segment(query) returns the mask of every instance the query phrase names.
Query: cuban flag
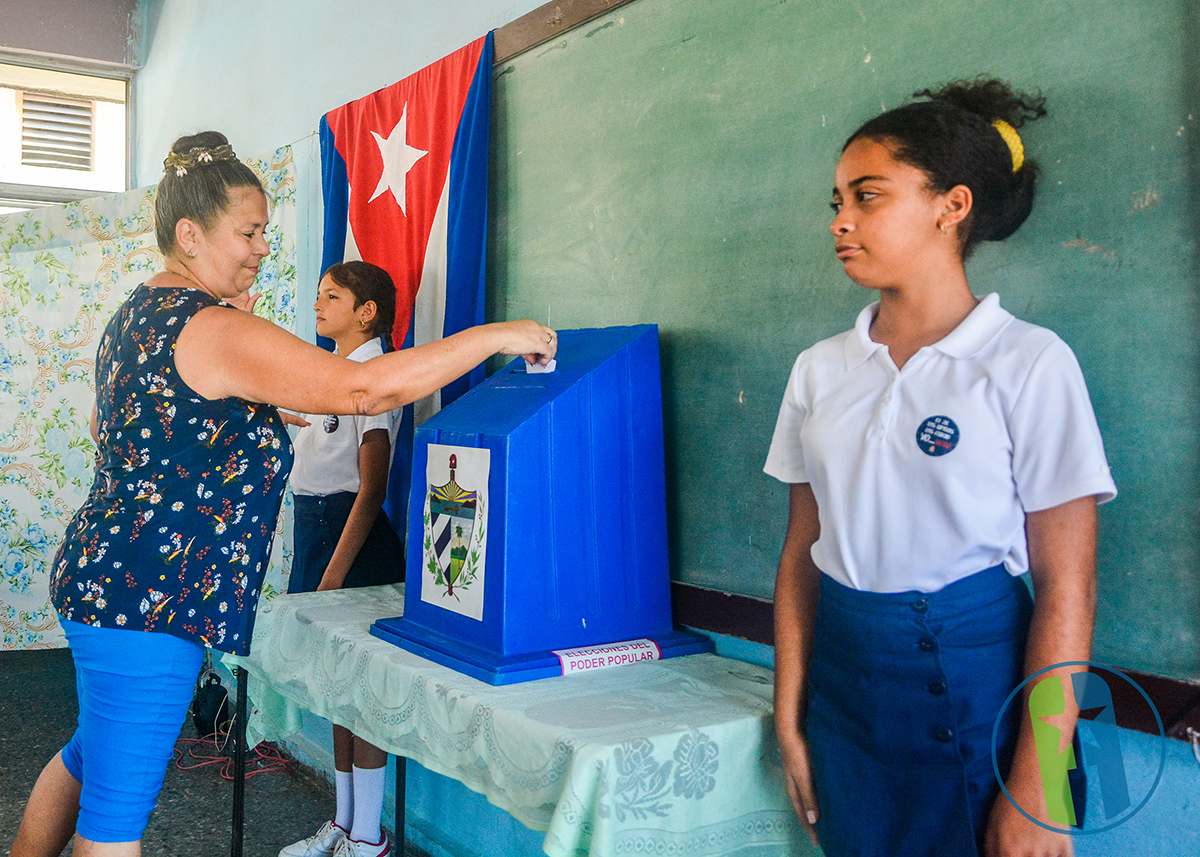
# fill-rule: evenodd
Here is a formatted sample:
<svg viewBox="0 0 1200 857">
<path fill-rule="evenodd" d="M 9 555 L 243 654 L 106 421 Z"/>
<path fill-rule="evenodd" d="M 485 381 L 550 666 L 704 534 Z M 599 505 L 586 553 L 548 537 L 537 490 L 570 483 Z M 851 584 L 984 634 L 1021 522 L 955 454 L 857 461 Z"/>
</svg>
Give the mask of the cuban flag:
<svg viewBox="0 0 1200 857">
<path fill-rule="evenodd" d="M 324 210 L 322 270 L 339 261 L 362 259 L 388 270 L 397 287 L 397 310 L 393 341 L 408 346 L 427 343 L 483 322 L 486 243 L 488 168 L 493 43 L 491 33 L 395 84 L 326 113 L 320 124 Z M 410 479 L 413 427 L 483 379 L 483 366 L 406 410 L 390 476 L 387 509 L 393 523 L 403 523 Z"/>
</svg>

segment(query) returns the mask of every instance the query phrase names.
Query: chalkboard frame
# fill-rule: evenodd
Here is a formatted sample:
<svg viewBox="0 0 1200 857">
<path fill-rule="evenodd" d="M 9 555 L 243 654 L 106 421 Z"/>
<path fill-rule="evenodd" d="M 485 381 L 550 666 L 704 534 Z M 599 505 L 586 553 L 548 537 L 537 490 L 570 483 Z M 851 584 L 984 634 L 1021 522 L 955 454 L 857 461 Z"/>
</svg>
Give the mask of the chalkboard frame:
<svg viewBox="0 0 1200 857">
<path fill-rule="evenodd" d="M 494 65 L 502 64 L 523 52 L 546 42 L 606 13 L 635 0 L 558 0 L 546 4 L 495 30 L 494 35 Z"/>
</svg>

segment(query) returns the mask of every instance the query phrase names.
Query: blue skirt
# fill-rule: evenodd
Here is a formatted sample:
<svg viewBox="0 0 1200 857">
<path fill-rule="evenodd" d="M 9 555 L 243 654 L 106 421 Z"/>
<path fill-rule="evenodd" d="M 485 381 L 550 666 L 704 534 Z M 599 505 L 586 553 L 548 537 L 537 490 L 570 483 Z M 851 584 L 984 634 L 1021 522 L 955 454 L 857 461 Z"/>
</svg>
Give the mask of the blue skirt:
<svg viewBox="0 0 1200 857">
<path fill-rule="evenodd" d="M 989 810 L 999 791 L 992 764 L 992 730 L 1005 699 L 1021 681 L 1032 600 L 1024 584 L 999 565 L 949 585 L 937 592 L 876 593 L 853 590 L 822 574 L 809 679 L 809 699 L 805 727 L 810 746 L 820 813 L 816 831 L 828 857 L 968 857 L 981 852 Z M 1009 706 L 999 732 L 999 770 L 1008 771 L 1019 725 L 1020 706 Z"/>
<path fill-rule="evenodd" d="M 316 591 L 344 529 L 357 495 L 350 492 L 339 492 L 323 496 L 295 494 L 294 556 L 287 592 L 294 593 Z M 341 588 L 345 589 L 388 584 L 403 581 L 405 570 L 404 546 L 381 508 L 363 545 L 354 559 Z"/>
</svg>

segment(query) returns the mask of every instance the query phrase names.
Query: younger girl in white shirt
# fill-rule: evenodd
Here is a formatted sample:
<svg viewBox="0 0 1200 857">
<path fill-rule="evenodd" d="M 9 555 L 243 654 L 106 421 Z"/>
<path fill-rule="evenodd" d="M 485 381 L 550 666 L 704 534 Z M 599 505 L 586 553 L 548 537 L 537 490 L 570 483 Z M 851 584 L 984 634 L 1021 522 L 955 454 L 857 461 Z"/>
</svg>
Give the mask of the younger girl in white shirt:
<svg viewBox="0 0 1200 857">
<path fill-rule="evenodd" d="M 400 409 L 375 416 L 341 415 L 300 415 L 303 426 L 294 441 L 295 461 L 290 477 L 295 501 L 295 552 L 288 593 L 379 585 L 403 580 L 404 550 L 382 508 L 401 414 Z M 380 829 L 386 753 L 340 726 L 333 725 L 337 815 L 313 836 L 282 849 L 279 857 L 383 857 L 392 848 Z M 383 354 L 381 339 L 388 340 L 395 318 L 395 288 L 388 272 L 367 262 L 355 261 L 332 265 L 320 282 L 315 306 L 317 334 L 335 340 L 337 353 L 361 362 Z"/>
</svg>

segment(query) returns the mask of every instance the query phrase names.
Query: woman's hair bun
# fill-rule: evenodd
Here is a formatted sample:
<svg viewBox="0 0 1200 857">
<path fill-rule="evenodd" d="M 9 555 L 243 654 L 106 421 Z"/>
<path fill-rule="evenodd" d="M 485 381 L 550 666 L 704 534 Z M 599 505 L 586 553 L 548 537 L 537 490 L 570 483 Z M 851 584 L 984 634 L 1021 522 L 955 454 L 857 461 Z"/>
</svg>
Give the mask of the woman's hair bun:
<svg viewBox="0 0 1200 857">
<path fill-rule="evenodd" d="M 170 255 L 176 248 L 175 227 L 181 219 L 191 220 L 206 230 L 212 227 L 229 206 L 229 190 L 243 187 L 263 190 L 260 180 L 249 167 L 238 159 L 225 135 L 216 131 L 205 131 L 177 138 L 164 162 L 164 173 L 158 184 L 155 202 L 155 229 L 158 246 L 164 255 Z"/>
<path fill-rule="evenodd" d="M 223 133 L 215 131 L 203 131 L 195 134 L 182 136 L 173 143 L 171 149 L 172 153 L 184 153 L 194 148 L 215 148 L 221 146 L 229 145 L 229 140 Z"/>
<path fill-rule="evenodd" d="M 164 172 L 174 171 L 177 177 L 185 176 L 188 170 L 223 161 L 237 161 L 237 157 L 224 135 L 217 132 L 203 132 L 199 134 L 180 138 L 173 144 L 171 152 L 164 161 Z"/>
</svg>

